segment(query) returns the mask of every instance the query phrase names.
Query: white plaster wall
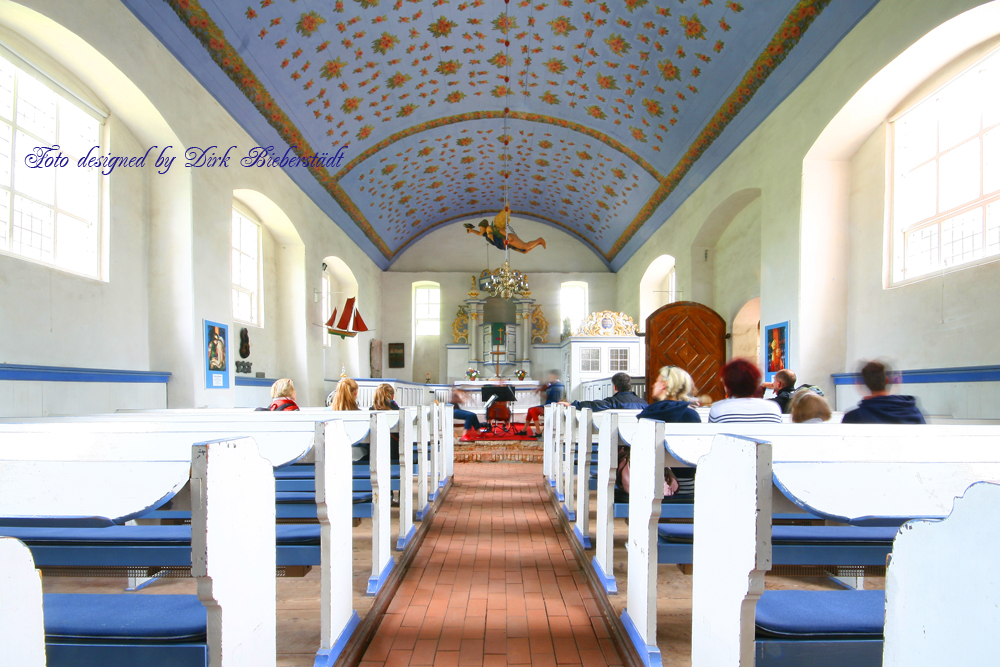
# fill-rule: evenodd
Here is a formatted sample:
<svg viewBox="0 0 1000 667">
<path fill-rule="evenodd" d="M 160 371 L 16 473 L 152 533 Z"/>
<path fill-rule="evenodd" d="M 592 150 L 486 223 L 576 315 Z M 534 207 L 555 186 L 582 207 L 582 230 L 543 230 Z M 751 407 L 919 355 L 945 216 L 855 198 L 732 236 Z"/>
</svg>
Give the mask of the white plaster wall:
<svg viewBox="0 0 1000 667">
<path fill-rule="evenodd" d="M 0 363 L 8 363 L 136 370 L 149 370 L 149 344 L 146 293 L 147 212 L 146 175 L 140 170 L 116 170 L 110 177 L 111 207 L 106 218 L 110 219 L 110 278 L 108 282 L 79 276 L 7 255 L 0 255 Z M 133 154 L 140 152 L 140 144 L 115 116 L 107 120 L 115 150 Z"/>
<path fill-rule="evenodd" d="M 712 307 L 726 322 L 728 331 L 732 333 L 734 320 L 742 307 L 751 299 L 760 295 L 761 241 L 761 199 L 757 198 L 740 211 L 728 226 L 716 245 L 714 262 L 715 276 L 714 284 L 715 292 Z"/>
<path fill-rule="evenodd" d="M 359 299 L 368 305 L 369 325 L 377 331 L 381 314 L 381 272 L 337 225 L 355 224 L 345 218 L 332 221 L 281 171 L 230 167 L 214 171 L 199 169 L 185 171 L 176 164 L 167 175 L 149 174 L 150 212 L 144 212 L 142 175 L 119 175 L 120 188 L 112 184 L 112 213 L 130 224 L 112 224 L 112 283 L 103 285 L 11 259 L 0 258 L 1 301 L 4 313 L 15 313 L 40 331 L 57 317 L 75 328 L 40 344 L 27 341 L 28 333 L 3 337 L 5 356 L 9 339 L 24 345 L 10 345 L 11 361 L 48 365 L 71 365 L 162 370 L 174 373 L 167 391 L 170 407 L 235 405 L 235 390 L 204 389 L 202 319 L 232 324 L 229 229 L 233 190 L 246 189 L 262 193 L 295 226 L 276 242 L 279 282 L 278 313 L 266 312 L 265 327 L 276 326 L 274 349 L 275 368 L 267 368 L 268 375 L 293 377 L 302 405 L 322 405 L 324 364 L 320 320 L 314 323 L 313 290 L 319 288 L 321 259 L 334 253 L 350 265 L 359 283 Z M 130 147 L 173 144 L 179 156 L 185 146 L 238 146 L 233 153 L 244 156 L 255 143 L 123 5 L 112 0 L 72 3 L 55 0 L 31 0 L 23 4 L 55 21 L 50 21 L 11 2 L 0 3 L 0 21 L 47 50 L 122 118 L 122 123 L 136 138 Z M 148 218 L 159 231 L 147 254 L 142 230 Z M 151 269 L 148 301 L 143 271 L 147 262 Z M 358 343 L 366 350 L 371 334 L 362 334 Z"/>
<path fill-rule="evenodd" d="M 896 56 L 936 26 L 969 9 L 985 3 L 975 0 L 883 0 L 860 22 L 796 90 L 722 163 L 618 273 L 618 307 L 635 317 L 639 312 L 638 282 L 649 263 L 663 252 L 677 257 L 677 288 L 689 293 L 692 272 L 690 248 L 699 228 L 721 202 L 742 189 L 760 188 L 760 278 L 761 318 L 764 323 L 791 322 L 790 366 L 816 384 L 830 383 L 820 370 L 845 364 L 837 350 L 818 352 L 807 369 L 799 366 L 799 275 L 810 267 L 800 265 L 800 232 L 803 159 L 827 124 L 863 85 Z M 975 270 L 978 281 L 959 274 L 903 290 L 901 297 L 867 296 L 865 310 L 852 306 L 848 334 L 848 360 L 874 352 L 885 353 L 884 344 L 891 334 L 899 337 L 893 356 L 900 358 L 900 367 L 915 368 L 931 365 L 909 359 L 926 359 L 932 350 L 941 349 L 940 357 L 955 361 L 933 365 L 995 363 L 997 346 L 992 314 L 982 313 L 995 298 L 997 264 Z M 862 260 L 852 238 L 852 280 L 856 269 L 869 276 L 881 276 L 881 243 Z M 849 315 L 832 309 L 819 316 L 838 322 Z M 867 280 L 851 291 L 853 299 L 860 290 L 874 290 L 876 283 Z M 892 320 L 892 327 L 869 327 L 870 314 L 879 325 Z M 852 203 L 852 212 L 862 205 Z"/>
<path fill-rule="evenodd" d="M 1000 310 L 996 306 L 1000 293 L 1000 261 L 927 278 L 923 281 L 883 290 L 883 234 L 885 214 L 885 132 L 880 129 L 867 140 L 851 161 L 850 236 L 846 371 L 856 370 L 857 361 L 879 357 L 889 358 L 897 369 L 935 368 L 995 364 L 1000 356 Z"/>
</svg>

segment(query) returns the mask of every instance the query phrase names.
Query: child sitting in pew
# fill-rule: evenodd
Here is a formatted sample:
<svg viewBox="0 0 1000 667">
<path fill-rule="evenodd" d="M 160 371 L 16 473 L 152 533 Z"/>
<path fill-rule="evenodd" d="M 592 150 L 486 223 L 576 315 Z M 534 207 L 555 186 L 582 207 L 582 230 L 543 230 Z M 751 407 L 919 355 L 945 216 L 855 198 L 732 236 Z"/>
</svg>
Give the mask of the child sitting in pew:
<svg viewBox="0 0 1000 667">
<path fill-rule="evenodd" d="M 822 423 L 828 421 L 831 416 L 831 411 L 824 397 L 809 388 L 799 390 L 793 395 L 790 404 L 790 412 L 793 423 Z"/>
<path fill-rule="evenodd" d="M 272 386 L 270 392 L 272 401 L 268 409 L 270 411 L 285 411 L 287 410 L 298 411 L 299 407 L 296 402 L 296 392 L 292 380 L 288 378 L 284 378 L 276 381 Z"/>
</svg>

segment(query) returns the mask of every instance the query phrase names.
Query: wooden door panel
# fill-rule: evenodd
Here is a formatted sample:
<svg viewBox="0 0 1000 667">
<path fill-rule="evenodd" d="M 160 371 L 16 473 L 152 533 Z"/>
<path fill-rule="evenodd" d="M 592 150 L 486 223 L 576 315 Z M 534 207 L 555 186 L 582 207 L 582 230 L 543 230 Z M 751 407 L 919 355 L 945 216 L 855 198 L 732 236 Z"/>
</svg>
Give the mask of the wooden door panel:
<svg viewBox="0 0 1000 667">
<path fill-rule="evenodd" d="M 646 394 L 651 400 L 652 388 L 661 367 L 673 365 L 684 369 L 693 377 L 697 395 L 709 394 L 714 400 L 722 400 L 726 396 L 718 374 L 725 363 L 726 349 L 725 342 L 726 324 L 722 317 L 706 306 L 693 302 L 677 302 L 660 308 L 648 317 L 646 323 Z"/>
</svg>

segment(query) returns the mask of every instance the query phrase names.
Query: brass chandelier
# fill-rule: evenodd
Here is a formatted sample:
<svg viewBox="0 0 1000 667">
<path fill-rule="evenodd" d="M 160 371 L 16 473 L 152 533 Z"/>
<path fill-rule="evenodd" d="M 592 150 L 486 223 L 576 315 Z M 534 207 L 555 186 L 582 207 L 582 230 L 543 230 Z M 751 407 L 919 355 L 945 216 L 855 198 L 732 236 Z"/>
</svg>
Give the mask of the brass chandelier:
<svg viewBox="0 0 1000 667">
<path fill-rule="evenodd" d="M 496 219 L 503 219 L 505 232 L 504 241 L 505 258 L 500 268 L 489 276 L 484 286 L 491 296 L 508 300 L 515 296 L 526 296 L 530 294 L 530 289 L 525 275 L 511 268 L 509 260 L 509 242 L 507 237 L 514 233 L 511 224 L 508 181 L 511 174 L 508 149 L 510 139 L 508 130 L 510 87 L 506 87 L 507 104 L 503 113 L 502 155 L 500 160 L 503 192 L 503 209 Z M 504 78 L 505 83 L 509 83 L 511 62 L 509 54 L 510 41 L 505 34 L 506 62 L 507 71 Z M 509 26 L 507 11 L 509 0 L 505 0 L 505 25 Z"/>
</svg>

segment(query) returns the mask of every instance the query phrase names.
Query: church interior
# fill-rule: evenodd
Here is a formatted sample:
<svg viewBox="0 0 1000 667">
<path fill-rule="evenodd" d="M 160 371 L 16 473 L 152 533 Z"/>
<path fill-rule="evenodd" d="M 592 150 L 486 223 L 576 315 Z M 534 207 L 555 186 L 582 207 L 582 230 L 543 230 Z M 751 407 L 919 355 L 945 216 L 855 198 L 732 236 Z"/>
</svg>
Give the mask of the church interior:
<svg viewBox="0 0 1000 667">
<path fill-rule="evenodd" d="M 500 381 L 518 390 L 512 418 L 520 422 L 552 372 L 562 376 L 568 401 L 606 397 L 614 373 L 628 372 L 640 397 L 648 395 L 661 365 L 687 366 L 707 397 L 725 399 L 717 368 L 733 358 L 751 359 L 768 379 L 784 368 L 820 390 L 835 414 L 850 410 L 862 397 L 859 369 L 866 360 L 884 359 L 901 394 L 914 395 L 924 415 L 986 427 L 1000 414 L 1000 126 L 1000 0 L 502 0 L 0 0 L 0 225 L 0 418 L 7 423 L 137 411 L 266 409 L 275 380 L 291 378 L 299 408 L 325 408 L 344 377 L 361 385 L 356 407 L 366 410 L 379 383 L 391 382 L 400 408 L 451 402 L 455 388 L 469 391 L 478 410 L 482 386 Z M 658 664 L 620 647 L 630 638 L 606 619 L 622 615 L 625 596 L 605 604 L 587 583 L 589 562 L 549 533 L 575 530 L 552 464 L 475 464 L 448 460 L 440 474 L 443 501 L 405 565 L 423 579 L 402 579 L 394 601 L 371 607 L 390 620 L 355 664 Z M 662 664 L 724 664 L 684 654 L 691 642 L 691 572 L 662 581 L 658 612 L 653 559 L 652 627 L 660 626 Z M 410 627 L 409 603 L 440 609 L 445 630 L 463 603 L 483 625 L 474 645 L 435 634 L 438 661 L 416 628 L 405 651 L 383 635 Z M 544 592 L 563 591 L 545 641 L 500 616 L 545 616 Z M 652 327 L 653 315 L 684 307 L 684 320 L 709 312 L 716 329 Z M 377 520 L 355 517 L 355 561 L 371 559 Z M 634 523 L 618 517 L 609 536 L 622 569 Z M 366 577 L 355 576 L 354 609 L 367 609 Z M 303 595 L 315 581 L 278 584 L 279 595 Z M 436 597 L 420 581 L 447 582 L 450 598 Z M 696 374 L 708 346 L 719 364 Z M 313 664 L 291 651 L 276 664 Z M 513 563 L 545 557 L 521 573 Z M 478 526 L 467 513 L 492 511 Z"/>
</svg>

